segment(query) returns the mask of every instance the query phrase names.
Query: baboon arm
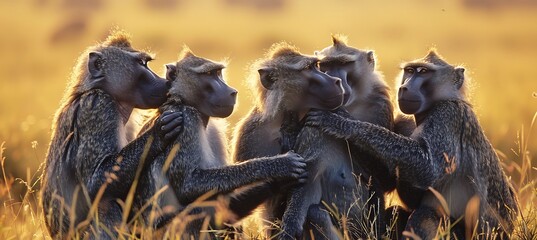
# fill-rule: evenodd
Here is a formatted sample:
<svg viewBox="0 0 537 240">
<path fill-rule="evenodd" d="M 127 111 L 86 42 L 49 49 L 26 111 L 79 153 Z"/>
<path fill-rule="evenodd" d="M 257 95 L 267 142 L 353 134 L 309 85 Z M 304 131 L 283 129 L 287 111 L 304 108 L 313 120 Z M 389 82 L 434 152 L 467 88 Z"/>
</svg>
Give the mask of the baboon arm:
<svg viewBox="0 0 537 240">
<path fill-rule="evenodd" d="M 115 156 L 110 159 L 106 159 L 105 161 L 108 165 L 104 165 L 103 169 L 109 169 L 114 167 L 114 165 L 119 166 L 119 171 L 115 172 L 118 178 L 117 181 L 112 182 L 111 190 L 116 191 L 120 188 L 125 188 L 114 194 L 121 194 L 115 197 L 126 196 L 134 180 L 136 172 L 141 162 L 146 166 L 150 164 L 157 156 L 161 151 L 162 146 L 164 145 L 158 135 L 157 136 L 155 126 L 131 142 L 121 150 L 117 157 Z M 147 149 L 147 154 L 144 159 L 142 159 L 144 151 Z M 151 145 L 148 145 L 150 137 L 151 139 Z M 121 161 L 117 163 L 119 158 Z"/>
<path fill-rule="evenodd" d="M 279 169 L 285 166 L 279 166 L 269 157 L 267 158 L 260 158 L 247 161 L 240 164 L 226 166 L 219 168 L 207 169 L 197 168 L 185 174 L 183 183 L 174 186 L 179 186 L 178 195 L 181 201 L 189 203 L 193 201 L 202 195 L 210 191 L 214 191 L 217 193 L 228 193 L 238 188 L 255 182 L 269 179 L 278 176 L 273 174 L 285 173 L 289 170 Z"/>
<path fill-rule="evenodd" d="M 302 235 L 303 231 L 303 226 L 305 222 L 309 207 L 314 204 L 319 204 L 321 195 L 321 187 L 318 181 L 309 182 L 304 186 L 297 187 L 292 190 L 287 203 L 288 204 L 282 219 L 282 228 L 284 232 L 279 239 L 294 239 L 298 238 Z"/>
<path fill-rule="evenodd" d="M 139 138 L 128 144 L 125 148 L 120 151 L 118 131 L 120 119 L 110 119 L 119 115 L 117 112 L 117 106 L 110 96 L 100 91 L 96 91 L 82 95 L 79 101 L 79 105 L 78 110 L 75 116 L 77 128 L 76 127 L 73 134 L 79 145 L 74 165 L 77 176 L 81 182 L 85 183 L 89 196 L 93 200 L 100 188 L 110 179 L 110 180 L 105 192 L 105 196 L 116 197 L 124 197 L 129 189 L 132 182 L 146 142 L 153 131 L 149 131 Z M 153 157 L 158 143 L 158 138 L 153 138 L 157 141 L 154 141 L 147 157 L 148 160 Z"/>
<path fill-rule="evenodd" d="M 423 138 L 414 139 L 396 134 L 385 128 L 369 123 L 347 119 L 332 113 L 319 111 L 310 114 L 307 124 L 320 126 L 325 132 L 339 138 L 346 139 L 383 162 L 394 175 L 397 168 L 400 181 L 407 181 L 411 183 L 416 187 L 426 189 L 434 183 L 443 172 L 443 165 L 434 158 L 429 147 L 428 139 Z M 444 133 L 436 133 L 441 135 Z"/>
</svg>

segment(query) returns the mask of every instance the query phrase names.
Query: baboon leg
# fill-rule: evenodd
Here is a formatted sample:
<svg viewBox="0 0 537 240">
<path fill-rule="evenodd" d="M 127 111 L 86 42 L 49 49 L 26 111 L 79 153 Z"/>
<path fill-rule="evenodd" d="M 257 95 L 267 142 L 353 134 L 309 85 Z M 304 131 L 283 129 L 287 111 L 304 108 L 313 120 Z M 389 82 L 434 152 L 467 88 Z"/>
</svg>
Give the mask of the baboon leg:
<svg viewBox="0 0 537 240">
<path fill-rule="evenodd" d="M 101 240 L 114 239 L 118 239 L 118 233 L 117 229 L 120 225 L 122 220 L 123 211 L 120 205 L 114 201 L 106 202 L 101 202 L 98 207 L 99 209 L 97 215 L 98 219 L 93 219 L 89 237 L 89 239 L 97 239 Z"/>
<path fill-rule="evenodd" d="M 306 220 L 306 223 L 304 227 L 304 232 L 303 237 L 306 239 L 322 240 L 323 239 L 338 239 L 337 235 L 334 231 L 334 227 L 331 220 L 330 215 L 323 207 L 321 204 L 314 204 L 309 207 Z"/>
</svg>

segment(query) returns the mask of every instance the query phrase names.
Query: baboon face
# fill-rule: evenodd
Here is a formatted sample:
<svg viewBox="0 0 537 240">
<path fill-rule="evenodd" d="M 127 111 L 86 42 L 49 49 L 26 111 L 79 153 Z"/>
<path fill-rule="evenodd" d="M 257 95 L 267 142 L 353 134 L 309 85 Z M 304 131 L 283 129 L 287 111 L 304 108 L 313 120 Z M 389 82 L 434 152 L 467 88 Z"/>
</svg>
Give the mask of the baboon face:
<svg viewBox="0 0 537 240">
<path fill-rule="evenodd" d="M 222 75 L 222 68 L 216 68 L 203 73 L 196 73 L 199 75 L 198 84 L 200 90 L 199 92 L 200 98 L 199 105 L 194 107 L 198 108 L 201 112 L 208 116 L 224 118 L 232 114 L 236 102 L 237 90 L 230 87 L 224 82 Z"/>
<path fill-rule="evenodd" d="M 408 114 L 415 114 L 420 113 L 428 109 L 431 105 L 431 101 L 428 101 L 433 91 L 432 86 L 434 71 L 426 66 L 414 65 L 406 65 L 403 70 L 403 84 L 400 86 L 398 94 L 398 100 L 399 106 L 402 112 Z"/>
<path fill-rule="evenodd" d="M 305 91 L 304 106 L 306 108 L 311 108 L 331 110 L 339 107 L 345 103 L 345 94 L 346 92 L 342 85 L 342 82 L 340 78 L 330 76 L 320 71 L 318 67 L 318 63 L 314 62 L 300 72 L 301 74 L 307 84 Z"/>
<path fill-rule="evenodd" d="M 194 56 L 192 53 L 189 53 L 175 65 L 171 64 L 166 65 L 167 69 L 167 78 L 172 81 L 172 86 L 170 92 L 171 95 L 176 95 L 186 104 L 194 107 L 206 116 L 223 118 L 229 116 L 233 111 L 237 95 L 237 91 L 226 84 L 223 78 L 222 72 L 224 65 L 205 59 Z"/>
<path fill-rule="evenodd" d="M 319 70 L 317 59 L 304 56 L 303 58 L 292 64 L 283 59 L 275 59 L 274 61 L 279 62 L 281 65 L 273 67 L 265 67 L 258 70 L 260 76 L 260 80 L 263 86 L 269 91 L 282 91 L 284 99 L 288 102 L 287 106 L 288 110 L 305 110 L 313 108 L 325 110 L 330 110 L 335 109 L 342 105 L 344 101 L 344 90 L 342 86 L 341 79 L 327 75 Z M 296 61 L 296 55 L 294 60 Z"/>
<path fill-rule="evenodd" d="M 417 114 L 428 111 L 437 101 L 458 98 L 460 98 L 460 90 L 464 81 L 464 68 L 451 66 L 438 57 L 435 52 L 431 52 L 424 58 L 414 62 L 408 63 L 403 66 L 402 83 L 398 92 L 398 100 L 399 106 L 402 112 L 408 114 Z"/>
<path fill-rule="evenodd" d="M 90 75 L 91 81 L 101 82 L 98 86 L 113 96 L 119 102 L 128 104 L 133 107 L 142 109 L 155 108 L 159 107 L 166 99 L 166 95 L 168 88 L 165 79 L 161 78 L 150 69 L 147 64 L 152 59 L 147 53 L 134 51 L 132 52 L 123 50 L 116 48 L 105 49 L 101 52 L 90 52 L 88 60 L 88 68 Z"/>
<path fill-rule="evenodd" d="M 352 89 L 352 87 L 358 86 L 362 75 L 368 73 L 373 72 L 375 67 L 375 59 L 373 51 L 363 51 L 346 45 L 345 40 L 339 38 L 342 36 L 332 36 L 333 45 L 315 53 L 316 56 L 320 58 L 320 70 L 331 76 L 339 78 L 342 80 L 342 85 L 345 90 L 345 103 L 349 100 Z"/>
<path fill-rule="evenodd" d="M 349 73 L 352 73 L 354 63 L 352 62 L 327 61 L 322 61 L 321 59 L 320 64 L 320 70 L 325 73 L 333 77 L 341 79 L 342 87 L 344 90 L 344 97 L 343 104 L 347 103 L 350 97 L 351 89 L 349 84 L 348 77 Z"/>
</svg>

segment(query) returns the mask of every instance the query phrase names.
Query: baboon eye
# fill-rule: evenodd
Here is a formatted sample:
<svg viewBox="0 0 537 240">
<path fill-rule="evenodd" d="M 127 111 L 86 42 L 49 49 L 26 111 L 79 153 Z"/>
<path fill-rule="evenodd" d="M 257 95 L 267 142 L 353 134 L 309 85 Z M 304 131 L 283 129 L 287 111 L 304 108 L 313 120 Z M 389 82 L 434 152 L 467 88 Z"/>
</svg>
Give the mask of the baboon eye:
<svg viewBox="0 0 537 240">
<path fill-rule="evenodd" d="M 208 71 L 204 72 L 205 75 L 210 76 L 221 76 L 221 69 L 215 69 Z"/>
<path fill-rule="evenodd" d="M 424 73 L 428 72 L 428 69 L 424 67 L 418 67 L 417 70 L 418 73 Z"/>
<path fill-rule="evenodd" d="M 147 67 L 147 65 L 148 61 L 144 59 L 139 59 L 138 61 L 140 65 L 143 65 L 141 66 Z"/>
<path fill-rule="evenodd" d="M 410 74 L 414 73 L 414 69 L 410 67 L 406 67 L 408 68 L 405 68 L 405 72 L 410 73 Z"/>
</svg>

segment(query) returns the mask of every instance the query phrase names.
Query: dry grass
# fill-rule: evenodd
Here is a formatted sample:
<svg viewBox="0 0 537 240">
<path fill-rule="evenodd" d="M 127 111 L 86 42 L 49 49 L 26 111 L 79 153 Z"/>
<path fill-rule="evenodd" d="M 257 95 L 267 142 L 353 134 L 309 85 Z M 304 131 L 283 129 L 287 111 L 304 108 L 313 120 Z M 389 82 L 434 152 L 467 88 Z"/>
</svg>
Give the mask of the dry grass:
<svg viewBox="0 0 537 240">
<path fill-rule="evenodd" d="M 38 201 L 37 193 L 40 171 L 28 176 L 27 180 L 7 178 L 5 172 L 6 159 L 4 155 L 4 142 L 0 147 L 0 159 L 1 169 L 4 176 L 4 183 L 0 188 L 0 197 L 7 199 L 0 209 L 0 224 L 1 228 L 0 239 L 49 239 L 43 221 L 44 217 L 40 207 L 35 207 Z M 208 228 L 210 218 L 202 213 L 192 214 L 192 210 L 199 207 L 217 209 L 220 214 L 216 216 L 216 220 L 233 217 L 225 211 L 226 199 L 208 200 L 214 193 L 207 193 L 185 209 L 175 218 L 167 229 L 156 231 L 151 228 L 152 224 L 144 224 L 136 217 L 128 222 L 127 214 L 124 214 L 122 224 L 116 229 L 121 239 L 175 239 L 183 235 L 188 224 L 194 221 L 202 221 L 203 230 L 198 237 L 203 239 L 209 234 L 218 234 L 224 236 L 230 235 L 236 238 L 262 239 L 265 229 L 252 223 L 245 225 L 251 229 L 246 229 L 242 235 L 238 234 L 234 230 L 220 231 L 213 231 Z M 537 239 L 537 208 L 534 203 L 537 189 L 531 175 L 537 168 L 533 167 L 525 138 L 525 134 L 521 131 L 519 143 L 522 147 L 518 150 L 523 152 L 519 162 L 515 160 L 511 163 L 516 165 L 516 170 L 521 179 L 515 186 L 521 205 L 521 214 L 516 223 L 512 237 L 518 239 Z M 346 214 L 333 209 L 326 205 L 332 215 L 338 218 L 343 229 L 338 233 L 339 239 L 354 239 L 350 233 L 350 229 L 368 233 L 368 239 L 375 239 L 378 226 L 375 218 L 379 213 L 369 213 L 376 210 L 372 208 L 368 209 L 364 204 L 356 203 L 363 209 L 364 217 L 363 225 L 351 226 L 347 224 Z M 98 231 L 88 224 L 90 220 L 96 221 L 100 231 L 104 231 L 112 235 L 111 230 L 100 224 L 96 212 L 90 210 L 86 221 L 70 231 L 70 236 L 76 239 L 82 238 L 83 230 Z M 446 221 L 439 226 L 437 239 L 448 239 L 452 237 L 449 230 L 455 222 Z M 126 213 L 131 209 L 136 184 L 136 180 L 132 186 L 126 201 L 121 203 Z M 472 231 L 467 234 L 467 239 L 495 239 L 496 235 L 494 231 L 485 235 Z M 19 184 L 26 188 L 26 194 L 22 197 L 22 201 L 15 200 L 12 189 Z M 479 209 L 471 199 L 466 214 L 470 218 Z M 450 211 L 444 198 L 438 193 L 437 197 L 443 202 L 445 211 Z M 405 236 L 414 239 L 421 239 L 411 232 L 405 232 Z M 98 196 L 91 208 L 95 210 L 99 201 Z M 530 130 L 533 128 L 537 115 L 536 111 Z M 139 176 L 141 168 L 139 168 L 135 176 Z M 373 216 L 373 219 L 365 219 L 369 216 Z M 394 228 L 390 223 L 388 229 Z M 275 229 L 279 229 L 277 225 L 273 225 Z M 142 156 L 142 161 L 146 158 Z M 392 219 L 393 223 L 397 219 Z M 107 187 L 103 186 L 102 190 Z"/>
<path fill-rule="evenodd" d="M 374 49 L 387 81 L 393 85 L 401 61 L 422 57 L 432 45 L 450 62 L 465 64 L 474 82 L 473 102 L 486 133 L 501 157 L 503 166 L 517 191 L 523 215 L 518 220 L 514 237 L 524 239 L 537 239 L 537 206 L 535 178 L 537 150 L 536 131 L 533 123 L 537 109 L 537 86 L 535 82 L 537 55 L 537 16 L 534 6 L 505 6 L 501 8 L 467 8 L 463 1 L 395 1 L 391 0 L 365 1 L 283 1 L 279 4 L 266 4 L 264 0 L 191 1 L 185 0 L 160 8 L 154 3 L 170 3 L 174 0 L 135 0 L 127 4 L 123 1 L 38 0 L 34 1 L 0 1 L 0 28 L 3 34 L 0 40 L 0 114 L 0 131 L 2 174 L 0 181 L 0 239 L 45 239 L 46 235 L 41 211 L 36 203 L 38 199 L 40 167 L 45 155 L 50 137 L 51 120 L 61 98 L 73 63 L 84 48 L 104 38 L 111 27 L 116 25 L 132 33 L 135 47 L 148 48 L 156 53 L 158 59 L 149 65 L 161 73 L 163 64 L 174 61 L 183 43 L 187 44 L 199 55 L 214 59 L 230 57 L 231 61 L 226 74 L 230 84 L 240 90 L 239 107 L 229 119 L 232 125 L 251 108 L 252 97 L 245 84 L 246 66 L 260 56 L 273 42 L 285 40 L 297 45 L 306 54 L 330 45 L 330 33 L 342 33 L 348 35 L 350 44 L 357 47 Z M 260 237 L 259 229 L 246 229 L 250 237 Z"/>
</svg>

